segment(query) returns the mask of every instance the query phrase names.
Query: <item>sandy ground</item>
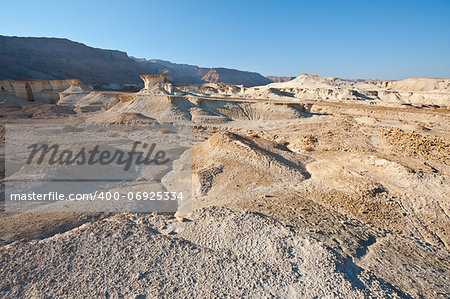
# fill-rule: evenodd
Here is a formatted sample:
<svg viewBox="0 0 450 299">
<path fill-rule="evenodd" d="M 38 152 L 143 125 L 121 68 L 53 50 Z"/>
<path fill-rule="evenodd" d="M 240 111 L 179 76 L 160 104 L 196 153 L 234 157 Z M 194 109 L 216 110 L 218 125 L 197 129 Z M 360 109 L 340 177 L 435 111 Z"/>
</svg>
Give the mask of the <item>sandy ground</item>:
<svg viewBox="0 0 450 299">
<path fill-rule="evenodd" d="M 168 98 L 160 95 L 139 95 L 133 100 L 99 112 L 57 115 L 44 120 L 57 123 L 113 123 L 128 126 L 135 123 L 159 121 L 180 122 L 192 126 L 195 144 L 192 150 L 193 212 L 170 215 L 151 214 L 55 213 L 15 214 L 2 212 L 0 219 L 1 297 L 121 297 L 126 298 L 181 297 L 259 297 L 307 298 L 328 297 L 362 298 L 367 297 L 446 298 L 450 296 L 449 232 L 450 116 L 445 108 L 375 105 L 350 102 L 323 101 L 313 104 L 310 112 L 287 105 L 222 100 L 211 102 L 182 97 Z M 38 117 L 27 116 L 25 121 L 40 122 Z M 24 121 L 14 111 L 14 121 Z"/>
</svg>

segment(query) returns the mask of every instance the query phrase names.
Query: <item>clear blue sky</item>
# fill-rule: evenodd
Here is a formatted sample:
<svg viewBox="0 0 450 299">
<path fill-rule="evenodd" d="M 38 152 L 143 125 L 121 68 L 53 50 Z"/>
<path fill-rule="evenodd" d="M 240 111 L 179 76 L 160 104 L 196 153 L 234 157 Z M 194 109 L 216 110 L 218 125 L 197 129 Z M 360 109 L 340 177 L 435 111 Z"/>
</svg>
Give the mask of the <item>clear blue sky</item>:
<svg viewBox="0 0 450 299">
<path fill-rule="evenodd" d="M 0 0 L 2 15 L 0 19 L 0 35 L 63 37 L 95 47 L 122 50 L 134 57 L 155 58 L 210 67 L 226 67 L 259 72 L 264 75 L 276 75 L 293 76 L 306 72 L 325 76 L 337 76 L 345 78 L 400 79 L 408 77 L 441 77 L 450 78 L 450 0 L 396 1 L 347 1 L 343 0 L 327 1 L 215 1 L 179 1 L 171 0 L 149 1 L 92 1 L 10 1 Z"/>
</svg>

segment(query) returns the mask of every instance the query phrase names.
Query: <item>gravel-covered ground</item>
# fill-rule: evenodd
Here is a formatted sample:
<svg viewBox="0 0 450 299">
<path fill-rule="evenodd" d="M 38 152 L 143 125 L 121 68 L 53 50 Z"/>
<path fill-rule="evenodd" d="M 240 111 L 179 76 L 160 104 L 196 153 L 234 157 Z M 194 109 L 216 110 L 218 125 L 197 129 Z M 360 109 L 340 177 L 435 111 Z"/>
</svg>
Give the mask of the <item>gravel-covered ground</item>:
<svg viewBox="0 0 450 299">
<path fill-rule="evenodd" d="M 295 113 L 285 107 L 275 109 L 284 113 L 289 110 L 290 119 L 266 119 L 272 108 L 264 104 L 264 110 L 249 109 L 244 119 L 234 104 L 227 108 L 216 101 L 213 108 L 229 112 L 230 119 L 217 123 L 193 123 L 183 119 L 193 130 L 195 145 L 192 149 L 193 212 L 172 215 L 117 213 L 35 213 L 23 214 L 0 212 L 0 297 L 62 298 L 95 297 L 128 298 L 189 297 L 317 298 L 321 297 L 356 298 L 377 297 L 448 298 L 450 293 L 449 233 L 450 229 L 449 174 L 450 120 L 446 109 L 377 106 L 321 102 L 311 114 Z M 132 134 L 131 124 L 155 116 L 146 110 L 160 98 L 149 101 L 143 95 L 133 103 L 127 102 L 105 112 L 74 114 L 50 106 L 12 109 L 13 121 L 73 125 L 81 123 L 117 123 L 117 116 L 131 116 L 118 134 Z M 159 105 L 158 115 L 170 117 L 189 112 L 187 102 L 173 100 Z M 63 142 L 73 142 L 68 133 Z M 166 177 L 177 177 L 177 172 L 173 171 Z M 44 119 L 50 112 L 52 119 Z"/>
</svg>

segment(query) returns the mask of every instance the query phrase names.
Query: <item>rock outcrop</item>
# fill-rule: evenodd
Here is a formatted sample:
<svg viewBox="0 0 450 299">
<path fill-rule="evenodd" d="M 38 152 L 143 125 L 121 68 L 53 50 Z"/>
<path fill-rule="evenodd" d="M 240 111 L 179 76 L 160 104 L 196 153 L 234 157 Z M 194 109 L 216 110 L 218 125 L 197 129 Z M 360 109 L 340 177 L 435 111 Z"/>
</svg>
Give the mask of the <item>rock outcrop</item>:
<svg viewBox="0 0 450 299">
<path fill-rule="evenodd" d="M 303 74 L 293 80 L 280 83 L 274 83 L 267 85 L 245 90 L 244 94 L 265 97 L 269 92 L 272 96 L 279 97 L 291 97 L 309 100 L 325 100 L 344 101 L 349 100 L 362 101 L 379 101 L 392 103 L 413 104 L 418 106 L 427 105 L 450 106 L 450 79 L 413 78 L 397 81 L 374 81 L 356 82 L 334 77 L 322 77 L 315 75 Z"/>
<path fill-rule="evenodd" d="M 382 87 L 396 90 L 409 91 L 423 91 L 445 93 L 450 93 L 450 79 L 430 78 L 408 78 L 408 79 L 396 81 L 372 81 L 362 82 L 367 84 L 371 84 Z"/>
<path fill-rule="evenodd" d="M 271 80 L 257 73 L 240 71 L 230 69 L 222 68 L 212 68 L 209 72 L 202 77 L 202 80 L 213 83 L 224 83 L 236 85 L 241 84 L 245 86 L 252 86 L 263 85 L 271 83 Z"/>
<path fill-rule="evenodd" d="M 158 60 L 154 60 L 136 59 L 137 62 L 140 63 L 147 73 L 156 74 L 163 74 L 167 76 L 168 81 L 178 85 L 187 85 L 207 83 L 222 83 L 239 85 L 243 85 L 248 87 L 268 84 L 272 82 L 271 80 L 257 73 L 225 68 L 205 68 L 192 65 L 172 63 L 168 61 Z"/>
<path fill-rule="evenodd" d="M 44 80 L 22 81 L 16 81 L 0 80 L 0 100 L 5 100 L 17 98 L 23 100 L 29 101 L 31 102 L 38 101 L 46 103 L 56 103 L 59 99 L 59 92 L 75 86 L 79 86 L 83 85 L 79 79 L 70 79 L 66 80 Z"/>
<path fill-rule="evenodd" d="M 135 58 L 136 61 L 145 69 L 147 74 L 163 74 L 167 77 L 168 81 L 178 85 L 188 85 L 192 84 L 196 85 L 201 84 L 206 82 L 201 79 L 210 69 L 208 68 L 185 64 L 180 64 L 174 63 L 167 61 L 155 59 L 147 60 L 143 58 Z"/>
<path fill-rule="evenodd" d="M 155 84 L 159 83 L 163 83 L 167 81 L 167 79 L 164 74 L 161 74 L 157 75 L 141 75 L 140 77 L 144 82 L 144 89 L 151 89 Z"/>
<path fill-rule="evenodd" d="M 280 83 L 289 81 L 294 79 L 297 77 L 288 77 L 272 76 L 266 76 L 266 78 L 267 78 L 273 82 L 274 83 Z"/>
<path fill-rule="evenodd" d="M 0 36 L 0 79 L 10 80 L 53 79 L 64 79 L 77 78 L 86 83 L 100 86 L 111 83 L 121 84 L 130 83 L 140 83 L 140 74 L 165 74 L 169 82 L 177 85 L 188 84 L 199 84 L 211 82 L 218 82 L 248 86 L 263 85 L 273 82 L 257 73 L 246 72 L 238 70 L 222 68 L 213 69 L 184 64 L 178 64 L 160 60 L 133 59 L 124 52 L 113 50 L 98 49 L 65 39 L 53 38 L 17 37 Z"/>
<path fill-rule="evenodd" d="M 78 78 L 87 84 L 98 83 L 136 83 L 140 82 L 139 75 L 145 72 L 137 62 L 130 58 L 125 52 L 93 48 L 80 43 L 74 42 L 66 39 L 52 38 L 12 37 L 0 36 L 0 79 L 20 80 L 39 79 L 63 79 Z"/>
</svg>

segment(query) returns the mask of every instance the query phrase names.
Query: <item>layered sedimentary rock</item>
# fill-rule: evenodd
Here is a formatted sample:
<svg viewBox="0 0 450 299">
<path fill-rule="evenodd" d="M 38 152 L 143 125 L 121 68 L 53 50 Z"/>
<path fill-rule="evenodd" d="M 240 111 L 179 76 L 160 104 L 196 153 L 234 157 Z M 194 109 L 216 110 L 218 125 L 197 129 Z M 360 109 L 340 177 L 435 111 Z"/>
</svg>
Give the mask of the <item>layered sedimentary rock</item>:
<svg viewBox="0 0 450 299">
<path fill-rule="evenodd" d="M 53 38 L 11 37 L 0 35 L 0 79 L 18 80 L 41 79 L 63 79 L 78 78 L 87 84 L 100 83 L 129 83 L 140 82 L 139 75 L 145 72 L 137 62 L 132 59 L 124 52 L 113 50 L 107 50 L 89 47 L 83 44 L 64 39 Z"/>
<path fill-rule="evenodd" d="M 408 78 L 408 79 L 396 81 L 369 81 L 363 83 L 376 85 L 382 87 L 396 90 L 411 91 L 432 91 L 442 93 L 450 93 L 450 79 L 430 78 Z"/>
<path fill-rule="evenodd" d="M 152 88 L 155 84 L 159 83 L 163 83 L 167 81 L 167 79 L 164 74 L 159 74 L 157 75 L 141 75 L 140 78 L 144 81 L 145 87 L 144 85 L 144 89 L 148 89 Z"/>
<path fill-rule="evenodd" d="M 248 87 L 252 86 L 268 84 L 272 82 L 271 80 L 257 73 L 225 68 L 206 68 L 193 65 L 171 63 L 170 61 L 157 60 L 135 59 L 147 72 L 153 74 L 165 74 L 168 79 L 168 81 L 178 85 L 183 85 L 209 83 L 223 83 L 239 85 L 243 85 Z"/>
<path fill-rule="evenodd" d="M 232 69 L 220 68 L 214 69 L 192 65 L 172 63 L 168 61 L 158 60 L 135 59 L 120 51 L 99 49 L 65 39 L 51 38 L 14 37 L 0 36 L 0 79 L 10 80 L 51 79 L 61 79 L 78 78 L 86 83 L 100 86 L 111 83 L 125 84 L 130 83 L 140 83 L 139 76 L 143 74 L 165 74 L 169 82 L 179 85 L 186 84 L 199 84 L 211 82 L 219 82 L 249 86 L 261 85 L 273 82 L 259 74 Z"/>
<path fill-rule="evenodd" d="M 183 85 L 192 84 L 200 84 L 205 83 L 202 78 L 209 70 L 209 68 L 200 67 L 195 65 L 182 64 L 174 63 L 167 61 L 155 59 L 147 60 L 143 58 L 135 58 L 136 61 L 145 69 L 147 74 L 163 74 L 167 77 L 169 81 L 175 84 Z"/>
<path fill-rule="evenodd" d="M 24 100 L 31 101 L 39 101 L 47 103 L 56 103 L 59 99 L 59 92 L 63 91 L 73 86 L 78 86 L 83 85 L 79 79 L 70 79 L 66 80 L 44 80 L 22 81 L 18 81 L 0 80 L 0 99 L 4 98 L 13 97 Z"/>
<path fill-rule="evenodd" d="M 398 102 L 415 104 L 420 105 L 429 105 L 450 106 L 450 79 L 428 78 L 408 78 L 408 79 L 396 81 L 375 81 L 361 82 L 355 86 L 359 92 L 370 98 L 377 99 L 388 102 Z"/>
<path fill-rule="evenodd" d="M 234 70 L 223 68 L 212 68 L 209 72 L 202 77 L 202 81 L 203 80 L 207 82 L 218 82 L 230 84 L 241 84 L 245 86 L 251 86 L 264 85 L 273 82 L 269 79 L 264 77 L 258 73 L 241 71 Z"/>
<path fill-rule="evenodd" d="M 348 100 L 365 100 L 420 105 L 427 105 L 450 106 L 450 79 L 413 78 L 397 81 L 376 81 L 356 82 L 333 77 L 322 77 L 315 75 L 303 74 L 293 80 L 286 82 L 278 83 L 274 83 L 241 91 L 245 95 L 252 96 L 258 96 L 291 97 L 309 100 L 333 100 L 337 101 Z"/>
<path fill-rule="evenodd" d="M 175 90 L 173 86 L 170 82 L 167 82 L 167 78 L 166 76 L 162 74 L 157 74 L 159 75 L 141 75 L 141 78 L 144 82 L 144 87 L 145 88 L 141 89 L 140 93 L 149 94 L 173 94 Z"/>
<path fill-rule="evenodd" d="M 266 76 L 266 78 L 267 78 L 273 82 L 276 83 L 280 83 L 289 81 L 295 79 L 296 77 L 275 76 Z"/>
</svg>

